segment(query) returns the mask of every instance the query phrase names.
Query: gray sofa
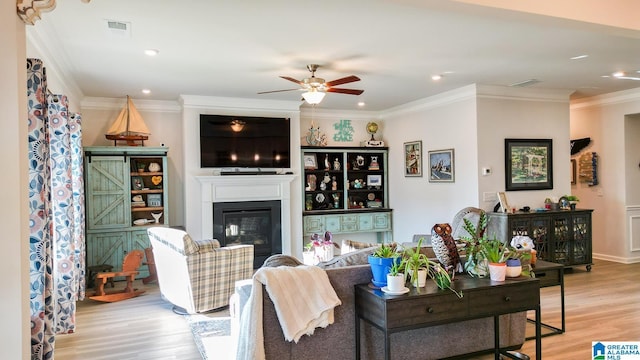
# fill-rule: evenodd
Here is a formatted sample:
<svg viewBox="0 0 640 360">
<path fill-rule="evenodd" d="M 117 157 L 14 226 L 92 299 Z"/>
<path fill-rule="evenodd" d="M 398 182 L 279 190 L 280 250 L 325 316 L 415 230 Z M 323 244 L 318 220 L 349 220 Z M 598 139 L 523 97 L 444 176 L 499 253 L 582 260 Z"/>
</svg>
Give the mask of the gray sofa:
<svg viewBox="0 0 640 360">
<path fill-rule="evenodd" d="M 343 305 L 335 308 L 335 322 L 326 328 L 317 328 L 312 336 L 303 336 L 297 344 L 285 341 L 274 307 L 265 289 L 263 287 L 263 319 L 266 360 L 296 360 L 313 359 L 318 360 L 351 359 L 355 358 L 355 330 L 354 285 L 371 282 L 372 274 L 369 265 L 355 265 L 326 269 L 329 279 Z M 486 318 L 391 334 L 391 353 L 394 360 L 406 359 L 417 360 L 440 359 L 488 350 L 493 348 L 493 318 Z M 514 349 L 520 348 L 524 341 L 525 335 L 526 313 L 501 316 L 501 345 Z M 383 359 L 383 332 L 362 321 L 362 359 Z M 251 291 L 251 282 L 244 281 L 235 288 L 241 306 L 245 303 Z"/>
</svg>

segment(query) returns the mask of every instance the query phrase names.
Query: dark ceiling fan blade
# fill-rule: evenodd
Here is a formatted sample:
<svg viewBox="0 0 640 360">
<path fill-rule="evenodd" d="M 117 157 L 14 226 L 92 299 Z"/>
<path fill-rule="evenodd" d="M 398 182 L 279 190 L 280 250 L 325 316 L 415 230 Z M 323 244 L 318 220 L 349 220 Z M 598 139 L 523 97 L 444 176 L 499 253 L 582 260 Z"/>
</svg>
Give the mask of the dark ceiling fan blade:
<svg viewBox="0 0 640 360">
<path fill-rule="evenodd" d="M 356 76 L 352 75 L 350 76 L 349 76 L 331 81 L 325 83 L 326 86 L 330 87 L 347 83 L 355 82 L 356 81 L 360 81 L 360 78 Z"/>
<path fill-rule="evenodd" d="M 365 91 L 363 90 L 350 89 L 334 88 L 330 88 L 326 90 L 326 92 L 330 92 L 346 94 L 355 95 L 359 95 L 363 93 Z"/>
<path fill-rule="evenodd" d="M 284 92 L 289 91 L 300 90 L 302 89 L 296 88 L 294 89 L 289 89 L 277 90 L 269 91 L 259 92 L 256 94 L 265 94 L 269 93 Z"/>
<path fill-rule="evenodd" d="M 298 80 L 291 77 L 285 76 L 279 76 L 282 78 L 286 80 L 288 80 L 297 84 L 302 85 L 303 83 L 303 82 Z"/>
</svg>

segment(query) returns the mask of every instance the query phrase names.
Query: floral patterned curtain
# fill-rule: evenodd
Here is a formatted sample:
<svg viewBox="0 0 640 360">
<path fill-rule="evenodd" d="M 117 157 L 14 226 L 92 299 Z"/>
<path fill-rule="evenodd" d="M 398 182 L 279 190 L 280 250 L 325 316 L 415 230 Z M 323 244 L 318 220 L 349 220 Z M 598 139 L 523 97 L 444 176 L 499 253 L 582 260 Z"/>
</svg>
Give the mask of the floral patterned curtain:
<svg viewBox="0 0 640 360">
<path fill-rule="evenodd" d="M 84 298 L 85 289 L 84 276 L 85 262 L 83 171 L 81 137 L 81 118 L 79 114 L 69 116 L 67 108 L 68 102 L 66 96 L 47 94 L 45 69 L 39 59 L 27 59 L 27 78 L 29 121 L 29 187 L 30 221 L 30 259 L 31 359 L 53 359 L 55 334 L 75 332 L 75 319 L 76 301 Z"/>
</svg>

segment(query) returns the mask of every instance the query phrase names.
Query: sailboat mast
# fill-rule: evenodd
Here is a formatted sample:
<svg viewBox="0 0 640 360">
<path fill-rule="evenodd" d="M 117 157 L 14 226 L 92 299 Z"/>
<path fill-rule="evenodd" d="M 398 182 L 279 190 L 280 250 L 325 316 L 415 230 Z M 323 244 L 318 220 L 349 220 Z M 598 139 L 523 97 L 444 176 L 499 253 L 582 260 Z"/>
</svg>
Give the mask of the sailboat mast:
<svg viewBox="0 0 640 360">
<path fill-rule="evenodd" d="M 130 133 L 130 117 L 129 100 L 129 95 L 127 95 L 127 109 L 126 126 L 126 134 L 129 135 Z"/>
</svg>

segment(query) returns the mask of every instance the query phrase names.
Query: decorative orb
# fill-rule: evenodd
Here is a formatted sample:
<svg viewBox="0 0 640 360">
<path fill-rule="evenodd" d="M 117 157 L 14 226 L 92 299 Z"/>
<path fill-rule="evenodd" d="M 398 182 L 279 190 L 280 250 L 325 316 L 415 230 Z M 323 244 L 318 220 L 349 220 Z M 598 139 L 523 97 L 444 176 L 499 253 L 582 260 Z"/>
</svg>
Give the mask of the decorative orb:
<svg viewBox="0 0 640 360">
<path fill-rule="evenodd" d="M 374 134 L 378 131 L 378 127 L 377 123 L 373 122 L 369 122 L 367 125 L 367 131 L 368 133 L 373 135 Z"/>
</svg>

